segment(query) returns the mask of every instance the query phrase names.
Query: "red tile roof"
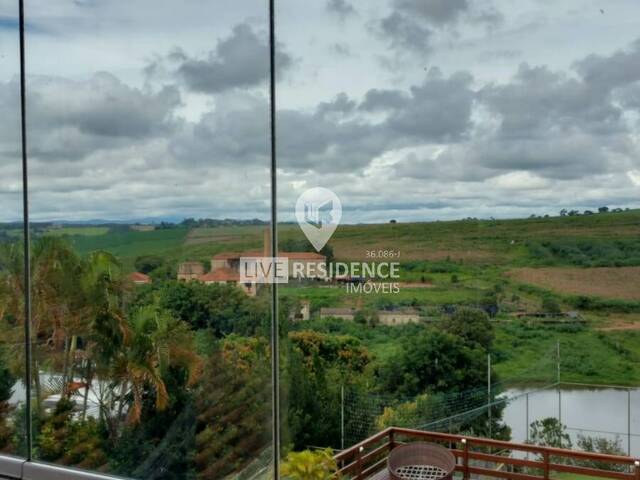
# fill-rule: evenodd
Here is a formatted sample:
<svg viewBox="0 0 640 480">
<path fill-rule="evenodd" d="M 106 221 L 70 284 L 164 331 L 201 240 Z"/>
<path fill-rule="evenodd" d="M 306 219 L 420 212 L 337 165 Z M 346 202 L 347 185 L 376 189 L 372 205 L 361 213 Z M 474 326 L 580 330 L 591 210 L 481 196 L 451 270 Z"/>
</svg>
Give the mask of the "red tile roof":
<svg viewBox="0 0 640 480">
<path fill-rule="evenodd" d="M 279 252 L 279 256 L 288 258 L 291 260 L 326 260 L 325 256 L 318 253 L 312 252 Z"/>
<path fill-rule="evenodd" d="M 200 276 L 199 275 L 198 280 L 206 283 L 209 282 L 218 282 L 239 281 L 240 276 L 238 272 L 228 268 L 220 268 Z"/>
<path fill-rule="evenodd" d="M 152 282 L 151 278 L 147 275 L 140 272 L 132 272 L 128 277 L 132 282 L 137 283 L 150 283 Z"/>
<path fill-rule="evenodd" d="M 279 252 L 279 257 L 286 257 L 293 260 L 326 260 L 326 256 L 313 252 Z M 218 254 L 213 257 L 213 260 L 221 260 L 238 259 L 242 257 L 263 257 L 265 252 L 257 251 L 246 251 L 244 252 L 227 252 Z"/>
<path fill-rule="evenodd" d="M 219 260 L 238 259 L 242 257 L 260 257 L 264 256 L 262 251 L 246 251 L 244 252 L 225 252 L 217 254 L 213 256 L 213 260 Z"/>
</svg>

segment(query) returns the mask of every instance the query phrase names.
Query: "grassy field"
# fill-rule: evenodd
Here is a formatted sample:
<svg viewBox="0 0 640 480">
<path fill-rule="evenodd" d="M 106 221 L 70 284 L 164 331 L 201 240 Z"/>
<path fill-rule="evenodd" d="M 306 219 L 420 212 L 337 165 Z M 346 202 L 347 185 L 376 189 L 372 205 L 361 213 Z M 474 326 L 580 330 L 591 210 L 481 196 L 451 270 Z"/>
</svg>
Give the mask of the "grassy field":
<svg viewBox="0 0 640 480">
<path fill-rule="evenodd" d="M 560 342 L 561 381 L 605 384 L 610 383 L 640 386 L 640 331 L 622 331 L 602 332 L 589 327 L 578 327 L 574 325 L 554 326 L 526 325 L 520 322 L 501 323 L 497 328 L 496 349 L 496 371 L 503 380 L 527 383 L 551 383 L 555 381 L 557 373 L 556 344 Z"/>
<path fill-rule="evenodd" d="M 80 226 L 76 227 L 66 226 L 64 227 L 47 229 L 46 235 L 59 236 L 98 236 L 105 235 L 109 232 L 109 228 L 105 226 Z"/>
<path fill-rule="evenodd" d="M 565 268 L 523 268 L 509 272 L 509 276 L 518 282 L 535 285 L 564 294 L 577 295 L 583 295 L 628 300 L 640 300 L 640 267 L 623 267 L 577 268 L 573 267 Z"/>
</svg>

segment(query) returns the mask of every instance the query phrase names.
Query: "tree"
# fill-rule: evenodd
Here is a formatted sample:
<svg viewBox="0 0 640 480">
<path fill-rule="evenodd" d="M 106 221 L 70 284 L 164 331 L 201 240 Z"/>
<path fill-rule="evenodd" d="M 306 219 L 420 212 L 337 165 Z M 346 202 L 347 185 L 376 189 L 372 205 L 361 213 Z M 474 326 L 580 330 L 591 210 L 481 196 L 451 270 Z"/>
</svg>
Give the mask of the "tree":
<svg viewBox="0 0 640 480">
<path fill-rule="evenodd" d="M 201 384 L 197 394 L 196 407 L 198 413 L 196 431 L 196 446 L 194 460 L 198 480 L 217 480 L 242 469 L 270 444 L 271 397 L 270 382 L 269 342 L 263 338 L 245 338 L 231 335 L 223 340 L 218 350 L 207 360 Z"/>
<path fill-rule="evenodd" d="M 14 430 L 14 428 L 9 418 L 13 410 L 12 406 L 10 405 L 9 401 L 13 393 L 13 387 L 17 379 L 4 364 L 3 351 L 0 349 L 0 451 L 6 451 L 10 445 Z"/>
<path fill-rule="evenodd" d="M 251 335 L 268 332 L 269 323 L 268 304 L 264 299 L 249 297 L 238 288 L 232 285 L 207 285 L 197 282 L 181 282 L 173 281 L 164 283 L 158 293 L 160 306 L 170 312 L 177 318 L 189 324 L 195 329 L 209 328 L 219 337 L 233 333 L 244 335 Z"/>
<path fill-rule="evenodd" d="M 162 266 L 164 263 L 164 259 L 157 255 L 144 255 L 136 258 L 134 264 L 136 270 L 141 273 L 148 274 Z"/>
<path fill-rule="evenodd" d="M 329 449 L 314 451 L 307 450 L 300 452 L 290 452 L 281 466 L 281 473 L 284 479 L 289 480 L 320 480 L 329 478 L 333 478 L 338 469 L 337 464 L 333 456 L 333 450 Z"/>
<path fill-rule="evenodd" d="M 444 331 L 459 337 L 468 345 L 472 348 L 478 346 L 487 351 L 491 350 L 495 334 L 491 323 L 487 314 L 481 310 L 469 308 L 459 308 L 453 315 L 445 317 L 441 324 Z"/>
<path fill-rule="evenodd" d="M 551 295 L 545 295 L 542 300 L 541 308 L 544 313 L 558 314 L 562 311 L 560 303 Z"/>
<path fill-rule="evenodd" d="M 379 370 L 380 383 L 386 391 L 412 396 L 428 392 L 459 392 L 483 386 L 486 382 L 486 354 L 479 346 L 471 347 L 460 337 L 432 328 L 425 328 L 420 332 L 404 339 L 399 353 L 389 358 Z"/>
<path fill-rule="evenodd" d="M 537 445 L 559 448 L 565 448 L 569 449 L 573 446 L 570 437 L 566 431 L 566 426 L 560 423 L 558 419 L 552 417 L 549 417 L 530 423 L 530 443 Z"/>
<path fill-rule="evenodd" d="M 294 450 L 301 450 L 310 445 L 340 447 L 340 407 L 342 387 L 358 390 L 363 378 L 362 374 L 370 361 L 369 353 L 356 338 L 346 335 L 325 334 L 313 331 L 290 332 L 286 344 L 286 358 L 283 384 L 288 386 L 283 395 L 283 403 L 288 413 L 288 433 Z"/>
<path fill-rule="evenodd" d="M 608 213 L 609 211 L 609 207 L 605 206 L 602 206 L 598 208 L 598 213 L 604 214 L 602 213 Z"/>
<path fill-rule="evenodd" d="M 433 412 L 437 410 L 438 398 L 432 395 L 423 394 L 416 397 L 414 401 L 402 403 L 394 407 L 385 407 L 383 413 L 376 419 L 375 423 L 378 430 L 382 430 L 389 427 L 396 427 L 415 428 L 422 424 L 427 423 L 434 418 Z"/>
<path fill-rule="evenodd" d="M 622 442 L 618 436 L 613 439 L 609 439 L 605 437 L 592 437 L 579 434 L 577 440 L 577 445 L 579 449 L 588 452 L 620 456 L 626 456 L 627 452 L 622 447 Z M 602 470 L 606 470 L 624 472 L 627 468 L 623 465 L 608 462 L 595 460 L 581 461 L 581 465 L 588 467 Z"/>
<path fill-rule="evenodd" d="M 169 312 L 152 305 L 133 311 L 129 319 L 130 334 L 114 360 L 113 375 L 121 384 L 121 392 L 131 392 L 131 403 L 128 414 L 128 421 L 137 424 L 140 420 L 145 393 L 151 389 L 155 398 L 155 406 L 157 410 L 164 410 L 169 403 L 170 396 L 164 379 L 172 367 L 182 367 L 188 374 L 187 385 L 193 385 L 200 374 L 200 359 L 195 352 L 193 335 L 187 324 L 172 317 Z"/>
</svg>

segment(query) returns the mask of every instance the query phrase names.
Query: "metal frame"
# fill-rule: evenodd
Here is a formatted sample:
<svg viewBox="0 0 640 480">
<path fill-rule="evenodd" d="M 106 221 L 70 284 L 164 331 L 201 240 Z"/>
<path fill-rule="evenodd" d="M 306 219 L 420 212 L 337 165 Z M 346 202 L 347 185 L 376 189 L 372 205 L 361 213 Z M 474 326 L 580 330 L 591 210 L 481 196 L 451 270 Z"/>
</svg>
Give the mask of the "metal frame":
<svg viewBox="0 0 640 480">
<path fill-rule="evenodd" d="M 26 459 L 0 455 L 0 478 L 35 480 L 112 480 L 119 477 L 72 469 L 50 464 L 32 461 L 32 451 L 33 439 L 31 419 L 32 401 L 31 388 L 32 368 L 31 353 L 31 273 L 28 159 L 26 91 L 26 57 L 24 0 L 18 0 L 19 18 L 21 145 L 21 157 L 23 197 L 24 287 L 25 316 L 24 322 L 25 364 L 25 386 L 26 390 L 25 411 L 28 420 L 24 434 L 26 443 Z M 277 177 L 276 144 L 276 71 L 275 9 L 274 0 L 267 0 L 269 21 L 270 79 L 269 85 L 270 107 L 271 158 L 270 165 L 271 193 L 271 256 L 277 257 Z M 279 349 L 278 296 L 277 284 L 271 284 L 272 292 L 271 313 L 272 317 L 271 338 L 272 360 L 272 444 L 273 479 L 279 480 L 280 440 Z"/>
<path fill-rule="evenodd" d="M 122 477 L 119 477 L 49 464 L 42 462 L 35 462 L 16 457 L 0 455 L 0 479 L 21 480 L 127 480 Z"/>
<path fill-rule="evenodd" d="M 21 478 L 22 474 L 22 468 L 25 460 L 20 458 L 0 455 L 0 478 L 6 478 L 17 479 Z"/>
</svg>

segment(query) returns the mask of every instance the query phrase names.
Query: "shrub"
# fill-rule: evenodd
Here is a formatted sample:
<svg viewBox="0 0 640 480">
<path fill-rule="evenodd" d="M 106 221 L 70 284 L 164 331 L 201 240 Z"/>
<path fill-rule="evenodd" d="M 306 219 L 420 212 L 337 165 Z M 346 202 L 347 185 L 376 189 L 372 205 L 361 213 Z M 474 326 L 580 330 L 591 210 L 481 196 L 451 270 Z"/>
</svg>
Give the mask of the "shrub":
<svg viewBox="0 0 640 480">
<path fill-rule="evenodd" d="M 309 450 L 298 452 L 290 452 L 281 466 L 281 473 L 283 477 L 288 480 L 323 480 L 332 477 L 337 471 L 337 464 L 333 457 L 333 452 L 330 448 L 313 452 Z"/>
</svg>

